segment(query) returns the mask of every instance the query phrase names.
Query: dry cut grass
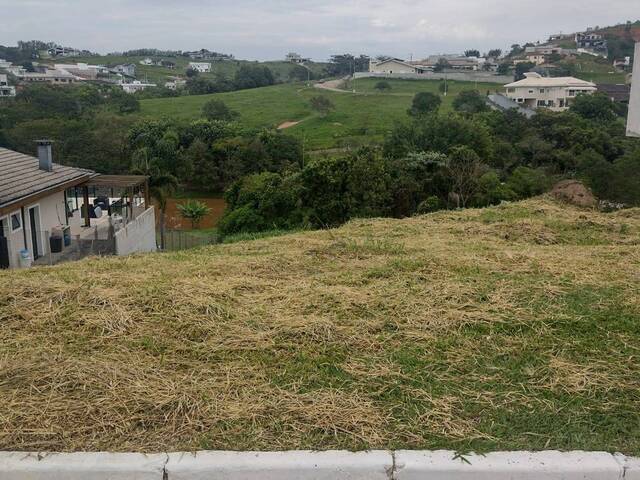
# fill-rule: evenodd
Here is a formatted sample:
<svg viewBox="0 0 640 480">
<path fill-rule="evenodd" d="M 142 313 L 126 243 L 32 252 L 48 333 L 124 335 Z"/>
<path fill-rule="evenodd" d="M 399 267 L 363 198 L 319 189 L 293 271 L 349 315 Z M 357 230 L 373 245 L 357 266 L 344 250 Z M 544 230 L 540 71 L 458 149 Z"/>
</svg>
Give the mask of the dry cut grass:
<svg viewBox="0 0 640 480">
<path fill-rule="evenodd" d="M 403 220 L 357 220 L 341 228 L 174 253 L 95 259 L 55 267 L 0 273 L 0 450 L 128 450 L 396 448 L 513 449 L 595 449 L 640 454 L 640 209 L 605 215 L 560 205 L 548 199 L 537 199 L 488 209 L 440 213 Z"/>
</svg>

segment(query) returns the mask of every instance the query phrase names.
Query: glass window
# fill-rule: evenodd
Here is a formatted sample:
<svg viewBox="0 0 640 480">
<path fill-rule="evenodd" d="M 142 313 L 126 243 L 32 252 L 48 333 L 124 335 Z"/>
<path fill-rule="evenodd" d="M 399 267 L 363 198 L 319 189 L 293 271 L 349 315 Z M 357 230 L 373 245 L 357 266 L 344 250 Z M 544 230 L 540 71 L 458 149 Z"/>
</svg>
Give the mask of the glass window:
<svg viewBox="0 0 640 480">
<path fill-rule="evenodd" d="M 21 217 L 19 212 L 18 212 L 11 214 L 11 228 L 12 232 L 19 231 L 22 227 Z"/>
</svg>

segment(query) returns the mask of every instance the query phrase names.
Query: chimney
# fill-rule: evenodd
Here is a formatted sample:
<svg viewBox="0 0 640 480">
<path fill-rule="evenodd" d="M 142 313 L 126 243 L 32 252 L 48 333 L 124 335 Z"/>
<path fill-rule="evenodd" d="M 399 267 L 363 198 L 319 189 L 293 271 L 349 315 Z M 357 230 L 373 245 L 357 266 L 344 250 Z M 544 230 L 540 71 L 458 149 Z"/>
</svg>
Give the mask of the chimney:
<svg viewBox="0 0 640 480">
<path fill-rule="evenodd" d="M 38 147 L 39 169 L 45 171 L 50 172 L 53 170 L 52 161 L 52 141 L 44 139 L 45 140 L 36 140 Z"/>
</svg>

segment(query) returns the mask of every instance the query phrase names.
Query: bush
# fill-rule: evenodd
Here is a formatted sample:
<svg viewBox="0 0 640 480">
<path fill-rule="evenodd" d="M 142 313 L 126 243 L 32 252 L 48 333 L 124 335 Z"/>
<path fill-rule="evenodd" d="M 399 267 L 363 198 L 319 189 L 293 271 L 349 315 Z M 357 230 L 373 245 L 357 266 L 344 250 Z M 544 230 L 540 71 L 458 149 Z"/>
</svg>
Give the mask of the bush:
<svg viewBox="0 0 640 480">
<path fill-rule="evenodd" d="M 218 120 L 223 121 L 232 121 L 240 115 L 238 113 L 230 109 L 222 100 L 212 99 L 204 104 L 202 111 L 203 115 L 207 120 L 214 121 Z"/>
<path fill-rule="evenodd" d="M 513 191 L 518 198 L 525 198 L 541 194 L 548 190 L 551 185 L 551 179 L 541 170 L 521 166 L 516 168 L 509 178 L 507 182 L 508 187 Z"/>
<path fill-rule="evenodd" d="M 380 92 L 383 93 L 383 92 L 387 92 L 392 89 L 392 88 L 389 82 L 385 81 L 380 81 L 375 84 L 374 88 Z"/>
<path fill-rule="evenodd" d="M 457 111 L 467 113 L 477 113 L 490 110 L 486 102 L 485 97 L 475 90 L 467 90 L 459 93 L 455 98 L 453 102 L 453 108 Z"/>
<path fill-rule="evenodd" d="M 429 114 L 437 111 L 441 105 L 441 101 L 440 97 L 430 92 L 420 92 L 415 95 L 413 99 L 411 108 L 407 111 L 410 116 L 416 117 Z"/>
<path fill-rule="evenodd" d="M 436 196 L 430 196 L 419 204 L 416 210 L 416 214 L 425 214 L 434 212 L 439 210 L 443 208 L 440 199 Z"/>
</svg>

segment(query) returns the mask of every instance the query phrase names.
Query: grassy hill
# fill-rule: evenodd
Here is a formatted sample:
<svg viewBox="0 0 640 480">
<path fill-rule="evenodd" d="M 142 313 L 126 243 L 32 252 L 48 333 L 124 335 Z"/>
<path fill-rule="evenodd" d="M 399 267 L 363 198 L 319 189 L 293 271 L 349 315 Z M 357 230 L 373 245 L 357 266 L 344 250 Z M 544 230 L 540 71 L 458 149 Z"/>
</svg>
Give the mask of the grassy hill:
<svg viewBox="0 0 640 480">
<path fill-rule="evenodd" d="M 167 78 L 173 76 L 185 76 L 189 62 L 207 62 L 212 64 L 212 73 L 202 74 L 204 78 L 215 78 L 217 74 L 231 78 L 242 64 L 258 64 L 269 67 L 277 79 L 284 81 L 289 81 L 291 71 L 294 67 L 293 63 L 282 61 L 257 62 L 242 60 L 236 60 L 222 61 L 192 60 L 187 57 L 149 57 L 155 59 L 165 59 L 177 63 L 174 70 L 158 66 L 140 65 L 140 61 L 147 57 L 141 56 L 126 56 L 106 55 L 108 56 L 72 57 L 56 59 L 55 63 L 70 63 L 83 62 L 92 64 L 109 65 L 132 63 L 136 65 L 136 74 L 137 78 L 162 85 L 166 82 Z M 320 63 L 309 63 L 308 67 L 316 74 L 321 75 L 326 64 Z"/>
<path fill-rule="evenodd" d="M 640 248 L 640 209 L 604 214 L 575 209 L 544 198 L 486 209 L 444 212 L 402 220 L 356 220 L 341 228 L 171 253 L 85 260 L 60 266 L 0 273 L 0 450 L 124 450 L 397 448 L 510 449 L 588 449 L 640 454 Z"/>
<path fill-rule="evenodd" d="M 424 91 L 438 93 L 439 81 L 427 80 L 389 80 L 392 87 L 390 93 L 376 93 L 374 86 L 378 81 L 374 79 L 358 79 L 354 84 L 357 93 L 329 91 L 306 86 L 302 83 L 281 85 L 219 94 L 145 100 L 141 101 L 142 115 L 153 117 L 166 116 L 177 118 L 193 119 L 200 117 L 202 106 L 212 98 L 221 99 L 230 107 L 240 113 L 239 121 L 246 125 L 254 127 L 280 125 L 285 122 L 296 121 L 302 122 L 290 128 L 286 132 L 304 139 L 307 149 L 323 149 L 381 140 L 385 134 L 399 121 L 408 118 L 406 113 L 416 92 Z M 443 98 L 442 110 L 449 111 L 456 95 L 462 90 L 478 88 L 483 92 L 497 89 L 500 85 L 469 82 L 449 82 L 449 95 Z M 309 100 L 316 95 L 327 95 L 335 105 L 335 110 L 325 117 L 321 117 L 310 108 Z"/>
</svg>

